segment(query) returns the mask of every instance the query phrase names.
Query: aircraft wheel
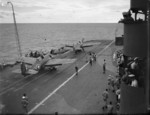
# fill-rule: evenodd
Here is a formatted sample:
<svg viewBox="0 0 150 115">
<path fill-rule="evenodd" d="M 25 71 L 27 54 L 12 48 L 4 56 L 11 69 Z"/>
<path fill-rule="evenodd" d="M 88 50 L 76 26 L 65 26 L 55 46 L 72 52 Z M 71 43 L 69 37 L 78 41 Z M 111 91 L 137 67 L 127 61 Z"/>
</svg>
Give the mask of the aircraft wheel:
<svg viewBox="0 0 150 115">
<path fill-rule="evenodd" d="M 49 69 L 50 71 L 55 70 L 56 70 L 58 69 L 54 67 L 50 67 Z"/>
<path fill-rule="evenodd" d="M 43 68 L 42 66 L 39 71 L 40 72 L 45 70 L 44 66 Z"/>
<path fill-rule="evenodd" d="M 79 51 L 75 51 L 75 54 L 79 53 L 77 52 Z"/>
<path fill-rule="evenodd" d="M 53 67 L 53 70 L 57 70 L 57 68 Z"/>
</svg>

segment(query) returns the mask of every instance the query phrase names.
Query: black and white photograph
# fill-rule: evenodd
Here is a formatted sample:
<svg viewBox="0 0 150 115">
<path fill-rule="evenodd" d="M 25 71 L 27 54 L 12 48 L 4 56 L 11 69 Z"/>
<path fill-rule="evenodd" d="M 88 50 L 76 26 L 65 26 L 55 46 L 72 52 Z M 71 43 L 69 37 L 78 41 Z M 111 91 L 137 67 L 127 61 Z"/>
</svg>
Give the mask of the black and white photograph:
<svg viewBox="0 0 150 115">
<path fill-rule="evenodd" d="M 13 115 L 19 114 L 30 115 L 34 114 L 61 115 L 72 115 L 109 114 L 107 115 L 118 114 L 146 114 L 150 113 L 150 0 L 0 0 L 0 115 L 14 114 Z"/>
</svg>

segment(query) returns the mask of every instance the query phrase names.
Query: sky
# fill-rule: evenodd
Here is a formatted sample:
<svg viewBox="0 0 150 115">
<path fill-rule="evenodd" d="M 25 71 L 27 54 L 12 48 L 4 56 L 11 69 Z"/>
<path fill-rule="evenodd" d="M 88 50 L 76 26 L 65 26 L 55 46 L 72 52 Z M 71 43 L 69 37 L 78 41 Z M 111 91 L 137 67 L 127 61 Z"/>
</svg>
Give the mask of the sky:
<svg viewBox="0 0 150 115">
<path fill-rule="evenodd" d="M 15 14 L 17 24 L 18 23 L 116 23 L 122 18 L 122 12 L 127 11 L 129 10 L 130 4 L 130 0 L 11 0 L 11 2 L 13 3 Z M 0 23 L 13 23 L 13 21 L 12 8 L 10 4 L 6 4 L 9 0 L 0 0 Z"/>
</svg>

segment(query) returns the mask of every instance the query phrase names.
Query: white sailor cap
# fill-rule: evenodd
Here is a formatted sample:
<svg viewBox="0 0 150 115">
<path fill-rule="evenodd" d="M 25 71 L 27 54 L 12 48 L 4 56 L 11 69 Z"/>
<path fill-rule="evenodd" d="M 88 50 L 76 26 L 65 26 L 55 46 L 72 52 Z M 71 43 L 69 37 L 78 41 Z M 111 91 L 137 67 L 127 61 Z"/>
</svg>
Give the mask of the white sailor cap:
<svg viewBox="0 0 150 115">
<path fill-rule="evenodd" d="M 134 74 L 130 74 L 130 75 L 127 76 L 131 78 L 135 77 L 135 75 Z"/>
<path fill-rule="evenodd" d="M 25 99 L 27 97 L 23 96 L 22 95 L 22 99 Z"/>
<path fill-rule="evenodd" d="M 136 57 L 135 56 L 134 61 L 138 59 L 138 57 Z"/>
</svg>

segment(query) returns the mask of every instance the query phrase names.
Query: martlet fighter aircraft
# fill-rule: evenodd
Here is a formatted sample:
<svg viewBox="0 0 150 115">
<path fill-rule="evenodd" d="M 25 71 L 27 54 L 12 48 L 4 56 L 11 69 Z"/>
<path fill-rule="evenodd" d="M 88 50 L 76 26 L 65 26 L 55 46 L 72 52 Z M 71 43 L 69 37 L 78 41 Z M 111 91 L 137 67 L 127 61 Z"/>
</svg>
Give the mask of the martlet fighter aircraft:
<svg viewBox="0 0 150 115">
<path fill-rule="evenodd" d="M 22 59 L 23 61 L 21 63 L 21 71 L 19 71 L 23 74 L 21 75 L 34 74 L 35 74 L 39 72 L 40 70 L 45 68 L 48 67 L 50 69 L 57 69 L 54 67 L 59 66 L 65 64 L 73 63 L 76 59 L 61 59 L 53 57 L 51 56 L 53 55 L 48 54 L 47 55 L 46 54 L 42 60 L 42 58 L 38 58 L 24 57 Z M 18 73 L 18 70 L 16 70 L 12 72 L 17 73 Z M 29 65 L 31 66 L 27 68 L 26 66 Z"/>
<path fill-rule="evenodd" d="M 90 47 L 97 44 L 101 44 L 100 43 L 96 43 L 84 42 L 83 40 L 81 41 L 80 41 L 76 44 L 70 45 L 66 45 L 66 47 L 69 47 L 74 49 L 72 50 L 76 53 L 81 52 L 79 51 L 84 51 L 85 46 L 86 47 Z"/>
<path fill-rule="evenodd" d="M 58 49 L 52 49 L 50 53 L 54 55 L 62 54 L 68 52 L 70 50 L 65 48 L 67 47 L 62 47 Z"/>
</svg>

